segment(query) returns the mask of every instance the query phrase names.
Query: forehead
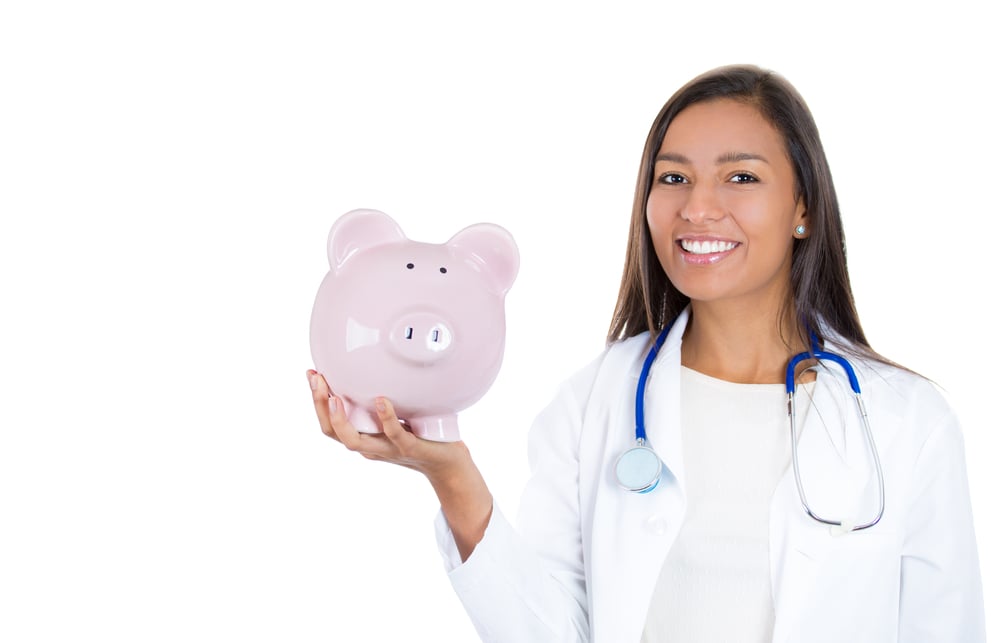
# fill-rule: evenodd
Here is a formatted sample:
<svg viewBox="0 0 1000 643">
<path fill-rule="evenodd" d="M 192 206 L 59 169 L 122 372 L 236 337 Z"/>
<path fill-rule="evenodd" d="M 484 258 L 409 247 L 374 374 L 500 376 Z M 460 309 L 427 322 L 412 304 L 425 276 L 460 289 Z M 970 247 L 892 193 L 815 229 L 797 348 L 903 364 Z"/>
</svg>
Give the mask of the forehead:
<svg viewBox="0 0 1000 643">
<path fill-rule="evenodd" d="M 678 153 L 693 159 L 698 157 L 699 153 L 717 156 L 721 153 L 736 152 L 755 152 L 770 158 L 775 156 L 786 157 L 786 146 L 782 136 L 763 116 L 757 108 L 750 104 L 730 99 L 717 99 L 710 101 L 697 103 L 684 109 L 672 120 L 665 134 L 660 151 Z"/>
</svg>

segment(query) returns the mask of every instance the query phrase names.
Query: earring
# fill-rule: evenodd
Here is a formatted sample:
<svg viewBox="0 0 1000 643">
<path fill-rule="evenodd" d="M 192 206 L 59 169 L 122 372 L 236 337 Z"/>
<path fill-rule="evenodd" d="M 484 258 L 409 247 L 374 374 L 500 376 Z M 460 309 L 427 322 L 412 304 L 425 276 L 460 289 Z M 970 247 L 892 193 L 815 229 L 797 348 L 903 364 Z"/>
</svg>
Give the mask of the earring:
<svg viewBox="0 0 1000 643">
<path fill-rule="evenodd" d="M 806 229 L 805 225 L 804 225 L 799 224 L 795 229 L 795 233 L 798 235 L 804 235 L 806 231 Z"/>
</svg>

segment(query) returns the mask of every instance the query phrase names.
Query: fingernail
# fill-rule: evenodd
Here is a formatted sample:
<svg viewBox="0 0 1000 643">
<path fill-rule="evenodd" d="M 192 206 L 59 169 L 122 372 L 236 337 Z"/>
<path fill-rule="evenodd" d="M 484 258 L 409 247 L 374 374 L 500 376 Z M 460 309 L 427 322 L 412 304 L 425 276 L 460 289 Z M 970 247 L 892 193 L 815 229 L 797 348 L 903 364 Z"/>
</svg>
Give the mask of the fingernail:
<svg viewBox="0 0 1000 643">
<path fill-rule="evenodd" d="M 385 401 L 381 398 L 376 398 L 375 405 L 376 409 L 380 412 L 385 412 L 386 408 Z"/>
<path fill-rule="evenodd" d="M 313 391 L 316 391 L 318 388 L 318 376 L 314 374 L 309 374 L 309 380 L 310 386 Z"/>
</svg>

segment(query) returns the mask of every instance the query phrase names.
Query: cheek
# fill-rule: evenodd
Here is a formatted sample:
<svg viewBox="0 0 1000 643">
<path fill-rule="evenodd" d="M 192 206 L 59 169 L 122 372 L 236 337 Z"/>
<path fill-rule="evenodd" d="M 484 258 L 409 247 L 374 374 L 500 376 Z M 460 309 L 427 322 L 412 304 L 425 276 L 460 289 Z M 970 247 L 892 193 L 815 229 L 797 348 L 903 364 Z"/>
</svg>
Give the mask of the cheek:
<svg viewBox="0 0 1000 643">
<path fill-rule="evenodd" d="M 674 245 L 672 240 L 673 236 L 673 229 L 672 222 L 676 219 L 669 214 L 669 210 L 663 199 L 657 199 L 651 196 L 647 201 L 646 208 L 646 220 L 654 252 L 658 261 L 665 271 L 672 260 Z"/>
<path fill-rule="evenodd" d="M 793 238 L 793 231 L 795 224 L 795 210 L 782 203 L 762 203 L 755 207 L 746 209 L 743 214 L 744 226 L 760 239 L 765 239 L 777 246 L 791 245 Z"/>
<path fill-rule="evenodd" d="M 670 234 L 669 228 L 673 219 L 670 215 L 670 204 L 668 200 L 659 195 L 655 192 L 651 192 L 646 203 L 646 219 L 654 242 L 659 246 L 658 238 L 665 235 L 669 238 Z"/>
</svg>

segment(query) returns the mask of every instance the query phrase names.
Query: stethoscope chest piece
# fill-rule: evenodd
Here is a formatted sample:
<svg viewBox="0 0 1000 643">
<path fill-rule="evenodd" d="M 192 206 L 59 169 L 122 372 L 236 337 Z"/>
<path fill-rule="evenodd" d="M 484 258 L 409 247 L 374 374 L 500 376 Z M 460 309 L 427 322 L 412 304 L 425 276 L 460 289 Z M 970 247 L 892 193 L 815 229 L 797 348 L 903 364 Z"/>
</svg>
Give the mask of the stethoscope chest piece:
<svg viewBox="0 0 1000 643">
<path fill-rule="evenodd" d="M 655 489 L 659 482 L 663 466 L 662 462 L 652 449 L 643 445 L 641 441 L 637 445 L 621 454 L 615 463 L 615 471 L 618 483 L 623 489 L 638 493 L 647 493 Z"/>
</svg>

